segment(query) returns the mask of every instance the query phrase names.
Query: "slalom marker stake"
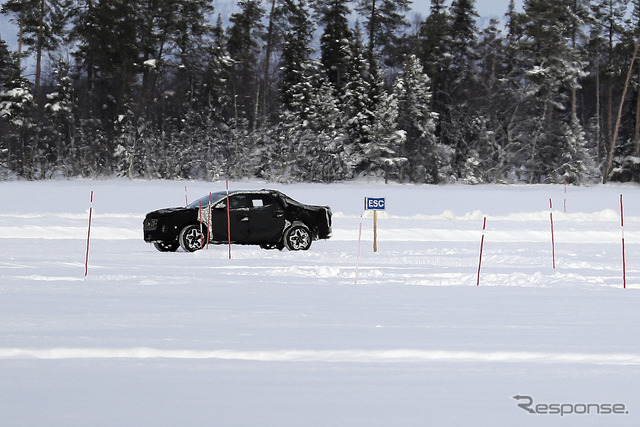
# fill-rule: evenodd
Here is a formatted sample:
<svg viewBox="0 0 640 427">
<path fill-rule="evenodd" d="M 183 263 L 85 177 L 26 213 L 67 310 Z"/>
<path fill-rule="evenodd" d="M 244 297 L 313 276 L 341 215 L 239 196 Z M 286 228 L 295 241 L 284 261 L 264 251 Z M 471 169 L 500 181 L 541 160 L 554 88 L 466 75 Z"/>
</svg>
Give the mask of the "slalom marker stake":
<svg viewBox="0 0 640 427">
<path fill-rule="evenodd" d="M 85 272 L 84 276 L 87 277 L 88 273 L 88 260 L 89 256 L 90 238 L 91 226 L 92 220 L 93 198 L 93 193 L 94 195 L 93 189 L 90 194 L 90 208 L 89 212 L 88 231 L 86 248 L 85 265 Z"/>
<path fill-rule="evenodd" d="M 621 237 L 622 247 L 622 266 L 623 284 L 623 288 L 627 289 L 626 288 L 626 270 L 625 247 L 624 224 L 623 196 L 624 195 L 620 194 L 620 209 L 621 227 L 621 231 L 622 239 Z"/>
<path fill-rule="evenodd" d="M 227 223 L 228 245 L 228 258 L 231 259 L 231 242 L 230 233 L 231 229 L 230 222 L 230 214 L 229 193 L 229 182 L 227 178 L 226 183 L 226 197 Z"/>
<path fill-rule="evenodd" d="M 480 280 L 481 263 L 482 261 L 483 247 L 485 234 L 486 224 L 486 217 L 484 217 L 482 232 L 481 243 L 480 248 L 479 261 L 477 277 L 477 286 L 479 286 Z"/>
<path fill-rule="evenodd" d="M 209 198 L 208 209 L 207 230 L 206 249 L 208 250 L 209 248 L 210 236 L 212 232 L 212 227 L 211 229 L 212 223 L 212 208 L 211 204 L 212 200 L 212 194 L 210 191 Z"/>
<path fill-rule="evenodd" d="M 553 213 L 553 209 L 552 200 L 551 198 L 549 199 L 550 215 L 551 234 L 552 252 L 552 264 L 554 270 L 556 268 L 555 253 L 555 247 L 554 232 Z"/>
</svg>

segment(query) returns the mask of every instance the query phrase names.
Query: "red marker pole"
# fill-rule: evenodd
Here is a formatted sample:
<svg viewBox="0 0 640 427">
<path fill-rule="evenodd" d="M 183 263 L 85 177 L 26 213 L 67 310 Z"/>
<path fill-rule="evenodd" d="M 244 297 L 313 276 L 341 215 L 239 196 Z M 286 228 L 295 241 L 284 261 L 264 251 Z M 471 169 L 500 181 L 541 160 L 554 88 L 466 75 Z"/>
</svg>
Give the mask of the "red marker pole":
<svg viewBox="0 0 640 427">
<path fill-rule="evenodd" d="M 557 268 L 556 267 L 555 256 L 555 251 L 554 230 L 553 217 L 552 204 L 552 200 L 550 197 L 549 201 L 550 211 L 551 236 L 552 250 L 553 269 Z"/>
<path fill-rule="evenodd" d="M 227 221 L 228 243 L 228 254 L 230 260 L 231 258 L 231 242 L 230 233 L 231 229 L 230 224 L 230 214 L 229 193 L 229 182 L 230 181 L 226 180 L 226 196 L 227 204 L 226 202 L 227 217 Z"/>
<path fill-rule="evenodd" d="M 565 179 L 564 181 L 564 207 L 563 205 L 564 213 L 568 212 L 567 211 L 566 207 L 567 197 L 567 183 Z"/>
<path fill-rule="evenodd" d="M 200 228 L 201 242 L 201 246 L 200 248 L 201 250 L 204 246 L 203 224 L 202 211 L 202 202 L 203 201 L 199 200 L 199 218 Z"/>
<path fill-rule="evenodd" d="M 86 248 L 85 265 L 85 272 L 84 276 L 86 277 L 88 274 L 88 263 L 89 253 L 90 239 L 90 235 L 92 219 L 92 215 L 93 195 L 93 189 L 90 194 L 90 209 L 89 213 L 88 232 Z"/>
<path fill-rule="evenodd" d="M 188 206 L 188 199 L 187 190 L 187 186 L 183 187 L 185 188 L 185 206 Z"/>
<path fill-rule="evenodd" d="M 623 272 L 622 270 L 623 276 L 623 288 L 626 288 L 626 271 L 625 248 L 624 225 L 623 196 L 624 195 L 620 194 L 620 208 L 621 222 L 622 244 L 622 264 Z"/>
<path fill-rule="evenodd" d="M 207 231 L 207 236 L 206 245 L 207 251 L 209 248 L 209 241 L 210 241 L 212 218 L 211 219 L 212 210 L 211 212 L 212 207 L 211 206 L 212 198 L 212 194 L 210 191 L 209 198 L 208 210 Z"/>
<path fill-rule="evenodd" d="M 479 262 L 477 278 L 477 286 L 479 286 L 480 281 L 481 261 L 482 261 L 483 247 L 485 234 L 486 224 L 486 217 L 484 217 L 483 225 L 481 242 L 480 249 Z"/>
</svg>

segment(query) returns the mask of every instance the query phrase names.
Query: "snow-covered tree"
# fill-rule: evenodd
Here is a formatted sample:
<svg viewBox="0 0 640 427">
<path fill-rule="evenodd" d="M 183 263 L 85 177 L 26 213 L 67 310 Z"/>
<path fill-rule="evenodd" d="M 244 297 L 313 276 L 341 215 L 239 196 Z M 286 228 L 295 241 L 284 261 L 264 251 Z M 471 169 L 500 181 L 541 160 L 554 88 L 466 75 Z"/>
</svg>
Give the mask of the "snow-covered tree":
<svg viewBox="0 0 640 427">
<path fill-rule="evenodd" d="M 202 55 L 203 50 L 209 46 L 214 28 L 209 22 L 213 8 L 209 0 L 171 0 L 174 2 L 172 14 L 170 45 L 175 72 L 170 87 L 166 89 L 174 91 L 177 100 L 183 100 L 183 108 L 179 115 L 184 115 L 193 105 L 201 95 L 201 88 L 202 75 L 209 62 L 207 57 Z"/>
<path fill-rule="evenodd" d="M 455 71 L 458 75 L 462 72 L 470 71 L 469 62 L 469 56 L 473 49 L 476 35 L 476 27 L 475 22 L 478 16 L 479 16 L 474 6 L 475 0 L 453 0 L 449 12 L 449 41 L 452 57 L 451 69 Z"/>
<path fill-rule="evenodd" d="M 5 41 L 0 38 L 0 97 L 7 90 L 14 88 L 20 79 L 20 71 L 19 62 L 16 54 L 10 51 Z M 10 160 L 12 151 L 10 143 L 11 137 L 11 132 L 9 122 L 4 117 L 0 117 L 0 176 L 7 176 L 12 168 Z"/>
<path fill-rule="evenodd" d="M 448 34 L 447 47 L 449 56 L 446 62 L 446 78 L 441 81 L 439 90 L 441 98 L 436 110 L 440 115 L 440 141 L 454 150 L 455 154 L 452 166 L 455 174 L 462 177 L 469 149 L 468 144 L 474 140 L 470 139 L 473 134 L 473 118 L 469 116 L 473 109 L 471 101 L 477 94 L 477 79 L 475 73 L 475 51 L 476 45 L 475 41 L 476 33 L 475 20 L 477 16 L 473 2 L 468 0 L 454 0 L 449 8 L 448 19 Z"/>
<path fill-rule="evenodd" d="M 636 65 L 636 75 L 637 79 L 636 90 L 636 98 L 634 122 L 633 143 L 633 155 L 636 157 L 640 157 L 640 65 Z M 636 24 L 631 26 L 629 30 L 632 36 L 636 38 L 640 37 L 640 0 L 632 0 L 632 5 L 633 7 L 632 12 L 633 22 Z M 637 64 L 640 64 L 639 60 Z"/>
<path fill-rule="evenodd" d="M 230 107 L 232 104 L 227 87 L 230 77 L 230 72 L 233 62 L 229 55 L 227 48 L 227 40 L 223 29 L 221 16 L 218 16 L 218 20 L 216 25 L 213 29 L 212 40 L 205 48 L 206 65 L 202 75 L 200 83 L 202 86 L 198 92 L 199 97 L 196 100 L 194 108 L 201 111 L 205 109 L 211 117 L 211 120 L 221 123 L 225 121 L 229 116 Z"/>
<path fill-rule="evenodd" d="M 345 113 L 345 130 L 347 134 L 347 140 L 344 148 L 348 163 L 353 171 L 357 173 L 362 172 L 361 166 L 366 160 L 361 150 L 362 145 L 367 142 L 367 134 L 373 120 L 370 99 L 371 88 L 369 68 L 361 38 L 360 26 L 356 24 L 354 38 L 351 42 L 352 61 L 349 65 L 347 83 L 343 100 L 343 109 Z"/>
<path fill-rule="evenodd" d="M 287 109 L 282 112 L 275 144 L 264 152 L 269 156 L 264 163 L 271 166 L 273 162 L 280 166 L 280 171 L 270 169 L 268 175 L 281 181 L 297 180 L 329 182 L 345 178 L 348 171 L 341 155 L 344 141 L 341 116 L 337 100 L 334 95 L 335 90 L 323 72 L 319 62 L 309 60 L 301 65 L 299 81 L 288 89 L 288 95 L 291 100 Z"/>
<path fill-rule="evenodd" d="M 304 78 L 302 68 L 308 63 L 312 50 L 311 46 L 312 36 L 314 28 L 310 18 L 310 12 L 306 4 L 305 0 L 284 0 L 283 12 L 284 18 L 287 24 L 283 39 L 282 56 L 280 66 L 281 73 L 280 84 L 283 108 L 290 109 L 291 105 L 294 101 L 292 88 L 302 82 Z"/>
<path fill-rule="evenodd" d="M 246 122 L 251 129 L 255 128 L 256 113 L 259 103 L 259 93 L 260 85 L 259 80 L 260 70 L 258 60 L 260 49 L 260 41 L 263 36 L 264 30 L 262 19 L 264 13 L 259 0 L 240 0 L 238 3 L 239 11 L 231 15 L 231 25 L 228 30 L 228 50 L 233 63 L 230 81 L 231 98 L 234 102 L 233 111 L 233 116 L 236 126 Z"/>
<path fill-rule="evenodd" d="M 596 81 L 594 122 L 592 127 L 596 129 L 593 138 L 596 142 L 598 159 L 607 157 L 613 134 L 614 122 L 614 110 L 621 89 L 617 85 L 623 67 L 619 66 L 621 53 L 617 47 L 617 41 L 621 39 L 624 29 L 624 23 L 628 2 L 613 0 L 594 0 L 591 5 L 591 35 L 590 46 L 592 50 L 591 55 L 593 77 Z M 626 59 L 626 52 L 621 55 Z"/>
<path fill-rule="evenodd" d="M 367 40 L 367 58 L 373 73 L 377 60 L 376 58 L 379 52 L 385 57 L 390 57 L 392 52 L 396 47 L 404 29 L 409 26 L 405 15 L 409 9 L 410 0 L 356 0 L 356 9 L 360 15 L 364 19 L 364 23 Z"/>
<path fill-rule="evenodd" d="M 497 21 L 491 21 L 487 27 L 479 33 L 475 56 L 475 64 L 474 89 L 459 109 L 450 114 L 451 120 L 458 124 L 449 128 L 462 133 L 457 139 L 464 141 L 460 150 L 467 154 L 460 164 L 460 178 L 467 183 L 508 182 L 514 180 L 513 174 L 522 162 L 519 154 L 522 147 L 521 137 L 527 133 L 528 117 L 520 114 L 527 109 L 528 97 L 524 94 L 520 82 L 524 80 L 518 65 L 519 59 L 514 45 L 520 37 L 515 34 L 507 33 L 506 38 L 499 29 Z M 517 16 L 511 16 L 511 21 L 516 20 Z"/>
<path fill-rule="evenodd" d="M 529 182 L 561 182 L 565 179 L 575 179 L 574 175 L 581 176 L 588 173 L 586 166 L 580 163 L 582 152 L 586 148 L 582 142 L 582 130 L 577 120 L 571 118 L 570 103 L 571 88 L 579 86 L 579 79 L 586 76 L 585 69 L 586 65 L 571 45 L 569 28 L 566 24 L 570 18 L 570 11 L 566 0 L 543 1 L 539 0 L 527 0 L 524 5 L 525 13 L 529 16 L 522 47 L 524 52 L 529 52 L 526 75 L 528 92 L 531 96 L 531 114 L 536 118 L 537 123 L 531 133 L 531 145 L 530 157 L 526 167 L 530 172 Z M 567 171 L 568 163 L 578 172 L 574 174 Z"/>
<path fill-rule="evenodd" d="M 36 178 L 34 166 L 36 154 L 36 147 L 33 136 L 35 127 L 33 118 L 34 102 L 30 84 L 25 78 L 19 78 L 10 82 L 4 82 L 4 90 L 0 91 L 0 119 L 8 125 L 2 127 L 8 129 L 7 134 L 3 135 L 3 139 L 6 143 L 6 157 L 10 167 L 20 176 L 30 179 Z"/>
<path fill-rule="evenodd" d="M 446 181 L 450 175 L 451 149 L 438 143 L 435 132 L 438 115 L 431 110 L 431 102 L 430 79 L 424 72 L 419 60 L 415 55 L 410 55 L 405 61 L 402 74 L 398 78 L 394 86 L 394 94 L 398 104 L 398 129 L 404 133 L 405 137 L 404 145 L 401 151 L 402 156 L 407 158 L 407 162 L 403 170 L 404 175 L 412 182 L 422 182 L 435 183 Z"/>
<path fill-rule="evenodd" d="M 41 145 L 40 160 L 43 170 L 49 174 L 59 172 L 68 177 L 76 175 L 75 164 L 66 160 L 77 157 L 75 144 L 76 120 L 76 102 L 71 78 L 68 72 L 68 65 L 63 62 L 59 61 L 53 73 L 54 79 L 54 91 L 47 95 L 47 102 L 44 107 L 44 125 L 41 129 Z"/>
<path fill-rule="evenodd" d="M 449 27 L 448 14 L 443 0 L 431 0 L 430 14 L 420 26 L 419 37 L 419 50 L 418 55 L 424 67 L 426 73 L 431 79 L 431 86 L 433 95 L 432 100 L 432 110 L 440 112 L 443 110 L 444 95 L 443 91 L 446 86 L 447 76 L 445 72 L 451 57 L 450 53 L 449 38 Z"/>
<path fill-rule="evenodd" d="M 41 78 L 45 53 L 55 50 L 61 42 L 66 23 L 66 10 L 70 3 L 66 0 L 6 0 L 2 6 L 2 13 L 12 15 L 14 20 L 19 25 L 19 57 L 22 56 L 22 45 L 29 46 L 27 53 L 33 52 L 35 56 L 34 94 L 36 104 L 40 101 Z"/>
<path fill-rule="evenodd" d="M 353 37 L 353 33 L 349 26 L 348 19 L 351 12 L 348 6 L 350 0 L 316 0 L 315 5 L 316 14 L 320 23 L 324 28 L 320 41 L 321 58 L 322 64 L 331 84 L 336 88 L 338 95 L 343 95 L 347 81 L 349 62 L 351 59 L 351 51 L 350 44 Z"/>
<path fill-rule="evenodd" d="M 357 124 L 359 129 L 357 151 L 360 156 L 356 164 L 356 171 L 365 176 L 373 176 L 382 177 L 387 181 L 391 179 L 400 179 L 401 171 L 407 160 L 401 153 L 405 138 L 405 133 L 397 128 L 398 104 L 393 93 L 388 93 L 384 87 L 382 77 L 375 71 L 369 78 L 368 87 L 369 91 L 363 99 L 357 97 L 353 98 L 359 102 L 364 101 L 364 110 L 355 114 L 351 118 L 351 122 Z"/>
<path fill-rule="evenodd" d="M 89 1 L 80 4 L 71 10 L 73 14 L 73 25 L 71 36 L 75 46 L 74 54 L 80 79 L 86 88 L 86 95 L 77 97 L 82 103 L 79 109 L 83 120 L 99 120 L 109 142 L 114 142 L 116 136 L 113 132 L 119 117 L 131 111 L 134 98 L 134 88 L 137 82 L 140 53 L 139 45 L 139 15 L 136 2 L 117 1 L 113 2 L 93 2 Z M 111 169 L 110 156 L 114 147 L 109 143 L 104 152 L 96 153 L 101 159 L 102 166 Z"/>
<path fill-rule="evenodd" d="M 20 78 L 20 68 L 17 55 L 16 53 L 10 51 L 6 42 L 0 37 L 0 90 L 2 90 L 13 87 Z"/>
</svg>

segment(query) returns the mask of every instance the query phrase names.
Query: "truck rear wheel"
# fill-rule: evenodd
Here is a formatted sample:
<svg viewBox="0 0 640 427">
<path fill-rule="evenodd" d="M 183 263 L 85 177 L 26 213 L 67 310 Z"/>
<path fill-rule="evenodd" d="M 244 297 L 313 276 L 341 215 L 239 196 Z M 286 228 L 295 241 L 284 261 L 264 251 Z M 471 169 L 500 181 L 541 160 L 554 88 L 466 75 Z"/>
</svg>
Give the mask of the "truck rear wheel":
<svg viewBox="0 0 640 427">
<path fill-rule="evenodd" d="M 305 225 L 302 224 L 298 225 L 294 225 L 285 232 L 284 237 L 284 244 L 290 251 L 307 250 L 310 248 L 312 241 L 312 237 L 310 231 Z"/>
</svg>

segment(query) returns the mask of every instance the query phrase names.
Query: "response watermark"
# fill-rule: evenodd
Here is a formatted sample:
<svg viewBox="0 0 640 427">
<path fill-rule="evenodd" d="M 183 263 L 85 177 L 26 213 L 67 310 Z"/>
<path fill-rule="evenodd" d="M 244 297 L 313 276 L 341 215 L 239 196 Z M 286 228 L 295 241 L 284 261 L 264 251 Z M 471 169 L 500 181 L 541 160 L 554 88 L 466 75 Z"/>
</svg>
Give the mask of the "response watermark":
<svg viewBox="0 0 640 427">
<path fill-rule="evenodd" d="M 569 415 L 628 415 L 629 411 L 624 403 L 535 403 L 531 396 L 519 394 L 511 397 L 518 402 L 517 406 L 528 413 L 538 415 L 555 415 L 563 417 Z"/>
</svg>

